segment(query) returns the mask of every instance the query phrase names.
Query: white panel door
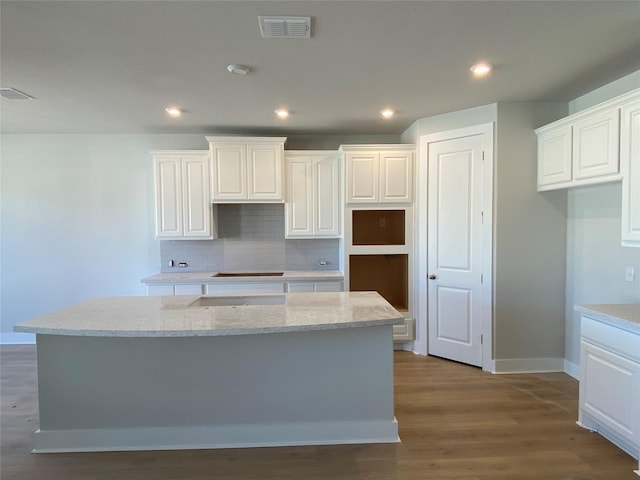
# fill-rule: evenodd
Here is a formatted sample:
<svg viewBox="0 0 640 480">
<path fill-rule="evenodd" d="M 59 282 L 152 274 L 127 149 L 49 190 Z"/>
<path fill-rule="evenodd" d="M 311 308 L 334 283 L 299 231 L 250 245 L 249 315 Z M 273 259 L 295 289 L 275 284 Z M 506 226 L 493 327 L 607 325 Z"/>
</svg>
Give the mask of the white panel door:
<svg viewBox="0 0 640 480">
<path fill-rule="evenodd" d="M 156 233 L 158 238 L 182 236 L 183 230 L 181 163 L 178 155 L 155 158 L 156 192 Z"/>
<path fill-rule="evenodd" d="M 313 192 L 312 173 L 313 163 L 311 158 L 299 157 L 287 158 L 287 201 L 286 205 L 287 213 L 285 217 L 287 237 L 304 236 L 311 236 L 313 233 Z"/>
<path fill-rule="evenodd" d="M 430 143 L 428 150 L 428 353 L 477 366 L 482 366 L 482 163 L 483 135 L 475 135 L 467 137 Z"/>
<path fill-rule="evenodd" d="M 314 160 L 315 183 L 314 188 L 314 233 L 318 236 L 338 236 L 340 232 L 340 185 L 338 163 L 338 158 L 334 155 L 324 157 L 319 157 Z"/>
<path fill-rule="evenodd" d="M 212 148 L 212 182 L 213 188 L 212 197 L 214 201 L 235 200 L 247 199 L 247 182 L 246 145 L 242 144 L 220 144 Z"/>
<path fill-rule="evenodd" d="M 186 237 L 207 237 L 211 236 L 211 201 L 209 191 L 209 171 L 208 166 L 209 158 L 206 154 L 201 156 L 185 156 L 182 160 L 183 216 L 183 235 Z"/>
<path fill-rule="evenodd" d="M 381 203 L 412 203 L 413 164 L 413 152 L 380 152 L 380 199 Z"/>
<path fill-rule="evenodd" d="M 570 182 L 572 178 L 572 129 L 571 125 L 564 125 L 539 134 L 538 139 L 538 189 L 545 189 L 543 187 Z"/>
<path fill-rule="evenodd" d="M 283 190 L 282 186 L 283 168 L 283 159 L 280 153 L 280 146 L 267 144 L 263 145 L 257 144 L 254 145 L 250 144 L 247 146 L 248 166 L 248 187 L 247 198 L 252 200 L 283 201 Z"/>
<path fill-rule="evenodd" d="M 346 185 L 347 191 L 346 199 L 347 203 L 379 203 L 379 154 L 370 152 L 356 153 L 358 152 L 347 152 L 346 157 L 346 164 L 347 168 L 346 179 Z"/>
<path fill-rule="evenodd" d="M 619 114 L 618 109 L 614 108 L 596 115 L 591 115 L 575 123 L 573 129 L 573 176 L 575 180 L 597 177 L 604 175 L 615 174 L 619 173 Z"/>
</svg>

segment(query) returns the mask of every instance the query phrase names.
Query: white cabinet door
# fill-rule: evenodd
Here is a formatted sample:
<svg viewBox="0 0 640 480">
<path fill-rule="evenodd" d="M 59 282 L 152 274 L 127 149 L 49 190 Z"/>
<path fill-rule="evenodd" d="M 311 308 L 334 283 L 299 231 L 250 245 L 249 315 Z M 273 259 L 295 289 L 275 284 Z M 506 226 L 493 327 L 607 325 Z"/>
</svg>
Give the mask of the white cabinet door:
<svg viewBox="0 0 640 480">
<path fill-rule="evenodd" d="M 286 157 L 287 169 L 287 200 L 285 221 L 286 231 L 286 238 L 334 238 L 339 236 L 341 231 L 340 216 L 341 203 L 338 167 L 338 158 L 336 152 L 308 152 L 296 151 L 287 153 Z"/>
<path fill-rule="evenodd" d="M 314 222 L 313 215 L 314 211 L 313 200 L 313 162 L 311 157 L 301 156 L 292 156 L 287 158 L 287 182 L 288 186 L 287 193 L 286 215 L 285 219 L 286 229 L 286 235 L 288 238 L 297 237 L 308 237 L 313 236 L 313 230 Z"/>
<path fill-rule="evenodd" d="M 620 152 L 621 170 L 623 176 L 622 183 L 622 245 L 640 247 L 640 98 L 626 105 L 621 110 Z"/>
<path fill-rule="evenodd" d="M 174 295 L 175 293 L 173 284 L 169 285 L 147 285 L 147 296 L 157 296 Z"/>
<path fill-rule="evenodd" d="M 284 147 L 285 137 L 220 137 L 205 137 L 209 142 L 212 161 L 211 175 L 212 195 L 213 202 L 224 203 L 246 203 L 250 202 L 279 203 L 284 201 L 283 185 L 284 163 Z"/>
<path fill-rule="evenodd" d="M 376 152 L 346 152 L 346 199 L 347 203 L 378 203 L 379 201 L 379 154 Z"/>
<path fill-rule="evenodd" d="M 211 146 L 212 164 L 212 179 L 211 183 L 213 187 L 212 197 L 214 201 L 235 200 L 243 200 L 247 198 L 247 152 L 245 144 L 230 144 L 217 144 Z"/>
<path fill-rule="evenodd" d="M 346 175 L 346 204 L 358 204 L 413 203 L 413 165 L 415 148 L 410 145 L 361 145 L 359 146 L 342 146 L 341 148 L 345 153 Z"/>
<path fill-rule="evenodd" d="M 203 284 L 174 284 L 174 291 L 175 295 L 202 295 L 203 291 Z"/>
<path fill-rule="evenodd" d="M 210 194 L 209 191 L 209 174 L 208 170 L 209 156 L 205 155 L 195 156 L 186 156 L 182 159 L 183 223 L 183 235 L 185 238 L 194 237 L 209 237 L 212 235 Z"/>
<path fill-rule="evenodd" d="M 396 152 L 380 152 L 380 199 L 381 203 L 412 203 L 413 160 L 413 152 L 400 151 Z"/>
<path fill-rule="evenodd" d="M 283 154 L 281 145 L 265 144 L 249 144 L 247 147 L 247 158 L 248 162 L 247 169 L 247 199 L 251 200 L 272 201 L 283 201 L 283 195 L 282 181 L 283 173 Z"/>
<path fill-rule="evenodd" d="M 210 200 L 209 187 L 209 153 L 205 151 L 152 151 L 154 159 L 156 188 L 156 234 L 159 239 L 211 239 L 217 236 Z"/>
<path fill-rule="evenodd" d="M 167 155 L 167 156 L 154 157 L 156 194 L 156 234 L 158 238 L 167 237 L 179 237 L 183 235 L 182 180 L 182 172 L 180 158 L 178 155 Z"/>
<path fill-rule="evenodd" d="M 640 445 L 640 364 L 582 340 L 581 347 L 580 409 L 597 421 L 613 430 L 617 434 L 637 445 Z"/>
<path fill-rule="evenodd" d="M 572 126 L 565 124 L 542 132 L 538 134 L 538 190 L 550 189 L 545 187 L 557 188 L 564 183 L 570 182 L 572 178 Z"/>
<path fill-rule="evenodd" d="M 313 197 L 313 215 L 314 221 L 313 225 L 314 235 L 320 237 L 336 237 L 340 235 L 341 229 L 341 203 L 339 169 L 339 160 L 336 154 L 331 154 L 314 158 L 313 165 L 314 182 Z"/>
<path fill-rule="evenodd" d="M 580 180 L 618 174 L 619 170 L 619 108 L 613 108 L 586 116 L 573 124 L 573 180 Z"/>
</svg>

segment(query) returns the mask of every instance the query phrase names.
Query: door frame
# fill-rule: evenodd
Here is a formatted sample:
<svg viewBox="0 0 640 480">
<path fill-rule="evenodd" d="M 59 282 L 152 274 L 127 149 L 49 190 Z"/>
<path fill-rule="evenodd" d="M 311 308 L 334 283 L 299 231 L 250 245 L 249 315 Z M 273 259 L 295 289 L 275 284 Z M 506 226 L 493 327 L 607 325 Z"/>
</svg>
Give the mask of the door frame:
<svg viewBox="0 0 640 480">
<path fill-rule="evenodd" d="M 417 188 L 416 193 L 416 217 L 415 241 L 417 256 L 416 307 L 416 339 L 414 343 L 414 352 L 428 356 L 428 280 L 428 245 L 427 229 L 428 219 L 428 170 L 429 144 L 474 135 L 484 135 L 486 139 L 484 149 L 482 200 L 483 217 L 482 232 L 482 266 L 483 272 L 482 295 L 482 333 L 483 337 L 482 370 L 494 372 L 493 347 L 493 198 L 494 140 L 494 123 L 487 123 L 464 128 L 423 135 L 419 139 L 419 152 L 416 173 Z"/>
</svg>

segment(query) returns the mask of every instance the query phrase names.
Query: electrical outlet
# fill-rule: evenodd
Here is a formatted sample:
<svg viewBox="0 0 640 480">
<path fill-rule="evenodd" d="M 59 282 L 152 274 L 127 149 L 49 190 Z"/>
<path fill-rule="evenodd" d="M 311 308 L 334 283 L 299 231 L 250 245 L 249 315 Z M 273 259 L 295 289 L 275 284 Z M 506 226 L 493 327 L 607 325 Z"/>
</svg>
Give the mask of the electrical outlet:
<svg viewBox="0 0 640 480">
<path fill-rule="evenodd" d="M 630 282 L 634 282 L 635 272 L 635 271 L 634 267 L 626 267 L 625 272 L 625 281 Z"/>
</svg>

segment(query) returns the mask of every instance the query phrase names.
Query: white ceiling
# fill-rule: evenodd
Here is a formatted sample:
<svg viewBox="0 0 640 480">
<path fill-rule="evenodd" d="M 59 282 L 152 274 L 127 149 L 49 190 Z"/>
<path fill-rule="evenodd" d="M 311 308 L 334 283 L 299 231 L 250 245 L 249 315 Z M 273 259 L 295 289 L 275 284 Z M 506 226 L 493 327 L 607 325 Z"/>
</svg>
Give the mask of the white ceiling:
<svg viewBox="0 0 640 480">
<path fill-rule="evenodd" d="M 419 118 L 500 101 L 544 101 L 569 100 L 610 81 L 640 69 L 640 1 L 632 1 L 344 1 L 41 1 L 0 1 L 0 87 L 13 87 L 37 98 L 31 101 L 0 101 L 2 131 L 8 133 L 178 133 L 399 134 Z M 312 16 L 312 39 L 262 39 L 258 22 L 258 15 Z M 470 77 L 469 66 L 482 59 L 496 65 L 492 77 L 480 80 Z M 246 64 L 253 70 L 245 76 L 232 76 L 225 68 L 230 63 Z M 168 119 L 163 108 L 175 104 L 187 110 L 181 119 Z M 283 106 L 293 112 L 285 122 L 277 119 L 272 111 Z M 398 112 L 392 121 L 383 121 L 378 112 L 386 106 Z"/>
</svg>

